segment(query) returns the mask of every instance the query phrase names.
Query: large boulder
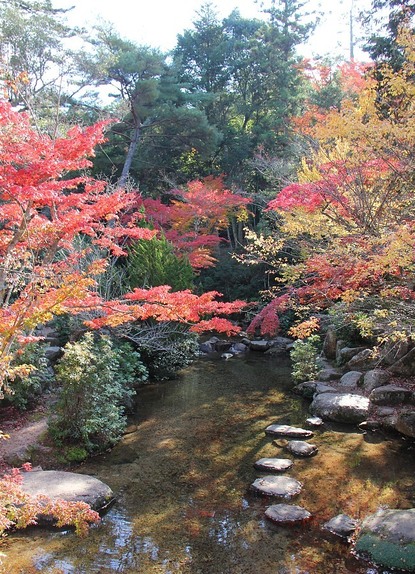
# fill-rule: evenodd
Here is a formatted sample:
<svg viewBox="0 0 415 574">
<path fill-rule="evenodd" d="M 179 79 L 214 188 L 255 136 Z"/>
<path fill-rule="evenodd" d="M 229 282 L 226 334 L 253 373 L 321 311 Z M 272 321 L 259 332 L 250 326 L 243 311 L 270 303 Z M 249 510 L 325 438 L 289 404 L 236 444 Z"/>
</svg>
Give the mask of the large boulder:
<svg viewBox="0 0 415 574">
<path fill-rule="evenodd" d="M 397 416 L 396 420 L 394 424 L 394 428 L 399 432 L 404 435 L 415 439 L 415 411 L 410 411 L 408 412 L 400 412 Z"/>
<path fill-rule="evenodd" d="M 372 349 L 364 349 L 358 353 L 351 358 L 347 363 L 347 368 L 351 370 L 359 370 L 364 371 L 372 369 L 376 366 L 378 362 L 378 358 L 374 357 Z"/>
<path fill-rule="evenodd" d="M 294 340 L 284 337 L 277 337 L 270 341 L 270 347 L 266 350 L 266 354 L 269 354 L 275 356 L 286 354 L 289 350 Z"/>
<path fill-rule="evenodd" d="M 322 350 L 325 357 L 332 360 L 336 359 L 337 335 L 334 327 L 329 325 L 323 344 L 323 348 Z"/>
<path fill-rule="evenodd" d="M 411 402 L 413 396 L 413 392 L 408 389 L 394 385 L 387 385 L 373 389 L 369 396 L 370 400 L 373 404 L 380 405 L 394 405 Z"/>
<path fill-rule="evenodd" d="M 266 340 L 253 340 L 249 342 L 249 347 L 252 351 L 263 352 L 267 351 L 269 349 L 271 345 L 270 341 Z"/>
<path fill-rule="evenodd" d="M 403 377 L 410 377 L 415 375 L 415 348 L 413 348 L 401 358 L 392 364 L 388 369 L 393 373 Z"/>
<path fill-rule="evenodd" d="M 322 418 L 324 420 L 328 420 L 343 423 L 357 424 L 364 421 L 367 417 L 369 406 L 369 399 L 358 395 L 347 393 L 323 393 L 315 396 L 310 406 L 311 413 Z"/>
<path fill-rule="evenodd" d="M 369 516 L 363 521 L 354 545 L 354 553 L 358 556 L 368 560 L 384 568 L 397 569 L 406 572 L 415 572 L 415 508 L 405 510 L 383 509 L 374 514 Z"/>
<path fill-rule="evenodd" d="M 22 490 L 26 493 L 32 496 L 44 495 L 52 500 L 61 499 L 70 502 L 77 502 L 81 501 L 90 505 L 93 510 L 100 511 L 104 510 L 114 501 L 114 495 L 110 487 L 96 478 L 92 476 L 69 472 L 49 470 L 47 471 L 40 470 L 22 473 Z"/>
<path fill-rule="evenodd" d="M 345 388 L 350 388 L 349 389 L 357 387 L 363 379 L 363 373 L 359 371 L 350 371 L 346 373 L 340 378 L 340 379 L 339 383 L 340 387 Z"/>
<path fill-rule="evenodd" d="M 365 347 L 354 347 L 340 346 L 345 343 L 341 342 L 343 341 L 338 341 L 336 356 L 336 360 L 339 365 L 343 365 L 347 363 L 356 355 L 365 349 Z"/>
<path fill-rule="evenodd" d="M 378 387 L 383 386 L 390 381 L 391 375 L 389 372 L 382 369 L 374 369 L 366 372 L 363 379 L 362 389 L 369 392 Z"/>
</svg>

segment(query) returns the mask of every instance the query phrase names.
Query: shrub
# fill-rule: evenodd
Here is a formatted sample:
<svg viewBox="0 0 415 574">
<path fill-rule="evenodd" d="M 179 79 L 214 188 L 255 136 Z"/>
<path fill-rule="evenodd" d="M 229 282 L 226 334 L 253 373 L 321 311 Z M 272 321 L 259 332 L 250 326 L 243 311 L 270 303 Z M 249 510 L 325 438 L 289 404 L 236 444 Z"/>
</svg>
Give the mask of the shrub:
<svg viewBox="0 0 415 574">
<path fill-rule="evenodd" d="M 53 438 L 59 443 L 70 443 L 86 449 L 89 453 L 102 451 L 118 441 L 126 425 L 125 406 L 134 394 L 133 386 L 147 377 L 147 372 L 138 353 L 128 344 L 124 343 L 116 345 L 108 336 L 95 336 L 91 333 L 86 333 L 80 341 L 66 344 L 64 355 L 56 366 L 57 380 L 62 386 L 60 398 L 56 406 L 56 416 L 49 421 L 49 429 Z"/>
<path fill-rule="evenodd" d="M 16 358 L 13 364 L 14 366 L 21 365 L 30 365 L 27 376 L 17 376 L 13 381 L 12 389 L 5 393 L 5 398 L 7 403 L 11 404 L 20 410 L 24 410 L 32 406 L 43 392 L 51 383 L 54 379 L 54 374 L 48 360 L 45 356 L 43 346 L 38 343 L 31 343 L 24 347 L 20 352 L 16 353 Z"/>
<path fill-rule="evenodd" d="M 297 383 L 315 379 L 317 374 L 320 369 L 318 364 L 319 348 L 320 339 L 318 335 L 313 335 L 303 340 L 296 340 L 290 354 L 293 364 L 293 369 L 292 374 L 294 381 L 299 382 Z"/>
<path fill-rule="evenodd" d="M 193 285 L 194 273 L 187 257 L 183 256 L 179 257 L 174 252 L 174 246 L 163 236 L 155 237 L 150 240 L 141 240 L 134 243 L 128 250 L 127 269 L 129 287 L 132 289 L 136 287 L 151 287 L 163 285 L 170 285 L 173 291 L 191 289 Z"/>
</svg>

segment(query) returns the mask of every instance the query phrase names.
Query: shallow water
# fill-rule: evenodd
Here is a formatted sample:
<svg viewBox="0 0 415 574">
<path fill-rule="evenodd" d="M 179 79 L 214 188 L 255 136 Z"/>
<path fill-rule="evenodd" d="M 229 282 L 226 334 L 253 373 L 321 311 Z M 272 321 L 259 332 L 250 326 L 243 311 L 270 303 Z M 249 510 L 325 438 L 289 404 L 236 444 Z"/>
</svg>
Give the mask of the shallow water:
<svg viewBox="0 0 415 574">
<path fill-rule="evenodd" d="M 383 572 L 350 558 L 347 545 L 332 539 L 321 530 L 323 522 L 342 511 L 358 519 L 382 506 L 401 508 L 414 506 L 415 463 L 410 443 L 400 439 L 333 425 L 317 430 L 311 441 L 319 446 L 319 453 L 311 459 L 297 459 L 288 474 L 304 483 L 304 489 L 294 501 L 314 513 L 312 522 L 303 527 L 278 527 L 265 520 L 264 509 L 275 501 L 257 497 L 249 492 L 249 485 L 261 474 L 251 466 L 259 457 L 288 456 L 264 434 L 264 428 L 273 422 L 304 425 L 309 403 L 290 393 L 289 362 L 252 354 L 227 361 L 201 359 L 184 371 L 178 380 L 145 387 L 139 391 L 136 418 L 137 429 L 111 451 L 79 467 L 76 471 L 95 475 L 113 488 L 118 500 L 98 527 L 92 528 L 87 538 L 79 539 L 71 532 L 54 532 L 38 529 L 10 536 L 2 547 L 1 574 L 105 574 L 109 573 L 144 574 L 376 574 Z"/>
</svg>

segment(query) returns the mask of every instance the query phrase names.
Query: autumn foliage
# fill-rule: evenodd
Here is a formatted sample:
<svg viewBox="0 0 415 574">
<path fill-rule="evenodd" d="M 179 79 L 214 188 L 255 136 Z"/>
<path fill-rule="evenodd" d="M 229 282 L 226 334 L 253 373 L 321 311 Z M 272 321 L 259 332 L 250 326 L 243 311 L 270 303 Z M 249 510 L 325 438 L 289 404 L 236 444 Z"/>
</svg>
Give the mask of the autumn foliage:
<svg viewBox="0 0 415 574">
<path fill-rule="evenodd" d="M 277 241 L 295 241 L 300 257 L 291 264 L 283 263 L 282 277 L 291 308 L 300 309 L 302 314 L 338 308 L 368 337 L 376 333 L 379 343 L 403 340 L 411 336 L 411 324 L 414 314 L 413 272 L 415 239 L 414 218 L 415 203 L 413 194 L 415 165 L 413 142 L 415 135 L 415 85 L 413 81 L 415 69 L 415 45 L 413 35 L 402 30 L 400 41 L 406 50 L 407 60 L 400 73 L 383 66 L 381 82 L 368 72 L 357 92 L 343 101 L 339 109 L 325 110 L 318 123 L 307 121 L 304 128 L 307 138 L 313 137 L 309 153 L 302 161 L 295 182 L 285 187 L 268 205 L 268 209 L 279 214 L 281 225 Z"/>
<path fill-rule="evenodd" d="M 187 256 L 193 268 L 198 269 L 210 266 L 214 263 L 213 250 L 221 241 L 220 232 L 228 227 L 230 219 L 234 217 L 241 220 L 245 220 L 247 216 L 247 205 L 250 199 L 225 188 L 222 177 L 207 177 L 201 181 L 197 180 L 189 182 L 183 189 L 175 189 L 170 192 L 170 198 L 167 204 L 161 201 L 147 198 L 142 200 L 145 211 L 146 217 L 157 229 L 162 230 L 168 240 L 172 242 L 176 249 L 178 254 L 183 254 Z"/>
<path fill-rule="evenodd" d="M 202 325 L 230 332 L 236 329 L 228 320 L 210 322 L 214 314 L 229 314 L 242 307 L 241 301 L 227 306 L 215 300 L 217 292 L 198 297 L 187 291 L 172 294 L 168 287 L 148 291 L 137 290 L 123 301 L 103 302 L 95 290 L 95 279 L 106 267 L 108 259 L 95 260 L 87 267 L 80 265 L 87 257 L 90 246 L 98 246 L 107 257 L 124 255 L 123 246 L 127 239 L 150 239 L 157 232 L 139 224 L 142 217 L 136 193 L 109 187 L 103 182 L 82 174 L 89 166 L 96 145 L 103 141 L 105 122 L 82 129 L 74 126 L 65 136 L 54 140 L 34 130 L 25 114 L 15 112 L 7 102 L 0 102 L 0 374 L 0 385 L 11 381 L 25 366 L 13 371 L 12 359 L 19 346 L 33 340 L 35 329 L 57 315 L 67 313 L 93 312 L 96 319 L 90 323 L 94 327 L 151 318 L 162 321 L 174 320 Z M 172 227 L 185 228 L 190 217 L 177 205 Z M 219 217 L 219 211 L 213 212 L 215 200 L 211 199 L 211 211 L 206 208 L 206 217 L 211 221 Z M 204 222 L 203 206 L 195 207 L 194 218 Z M 227 191 L 221 190 L 225 203 L 229 201 Z M 212 190 L 218 204 L 220 196 Z M 80 247 L 79 236 L 85 240 Z M 192 201 L 198 195 L 191 192 Z"/>
</svg>

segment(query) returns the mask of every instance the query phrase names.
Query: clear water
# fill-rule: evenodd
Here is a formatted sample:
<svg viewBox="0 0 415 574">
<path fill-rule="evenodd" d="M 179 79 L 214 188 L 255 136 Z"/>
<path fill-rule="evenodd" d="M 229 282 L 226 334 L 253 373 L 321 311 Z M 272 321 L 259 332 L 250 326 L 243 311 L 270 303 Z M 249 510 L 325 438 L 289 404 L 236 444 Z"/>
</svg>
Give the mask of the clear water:
<svg viewBox="0 0 415 574">
<path fill-rule="evenodd" d="M 341 511 L 358 519 L 382 506 L 401 508 L 414 506 L 415 464 L 410 442 L 373 433 L 364 434 L 354 427 L 324 426 L 311 441 L 319 446 L 319 453 L 311 459 L 297 459 L 288 474 L 304 483 L 303 492 L 294 500 L 314 514 L 312 522 L 304 526 L 281 527 L 270 524 L 264 517 L 264 509 L 275 501 L 254 496 L 248 487 L 260 474 L 251 466 L 260 457 L 287 456 L 284 450 L 273 445 L 263 428 L 274 422 L 302 425 L 307 417 L 308 402 L 290 393 L 291 384 L 288 361 L 251 354 L 247 357 L 228 360 L 199 360 L 183 372 L 178 380 L 145 387 L 139 391 L 135 420 L 138 428 L 111 451 L 77 468 L 78 472 L 95 475 L 113 488 L 119 499 L 97 527 L 93 527 L 86 538 L 78 538 L 71 532 L 54 532 L 38 529 L 12 535 L 2 544 L 1 574 L 110 574 L 380 574 L 384 572 L 352 559 L 347 545 L 331 538 L 321 530 L 321 524 Z"/>
</svg>

